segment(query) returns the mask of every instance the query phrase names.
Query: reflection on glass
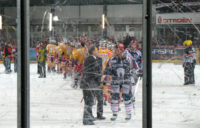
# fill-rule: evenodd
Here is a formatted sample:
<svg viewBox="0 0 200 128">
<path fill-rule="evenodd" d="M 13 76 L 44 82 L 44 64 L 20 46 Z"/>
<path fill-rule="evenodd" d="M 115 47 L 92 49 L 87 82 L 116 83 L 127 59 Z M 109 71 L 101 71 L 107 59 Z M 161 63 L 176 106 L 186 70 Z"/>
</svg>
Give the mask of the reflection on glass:
<svg viewBox="0 0 200 128">
<path fill-rule="evenodd" d="M 153 7 L 154 22 L 153 25 L 154 29 L 153 38 L 153 52 L 152 50 L 153 58 L 153 113 L 154 127 L 158 127 L 166 128 L 164 127 L 181 128 L 190 127 L 194 128 L 199 126 L 199 99 L 199 71 L 199 40 L 200 36 L 199 25 L 199 9 L 198 9 L 200 2 L 193 0 L 166 0 L 168 1 L 160 0 L 156 0 Z"/>
<path fill-rule="evenodd" d="M 94 125 L 94 127 L 128 127 L 133 126 L 142 127 L 142 82 L 142 56 L 141 52 L 142 34 L 142 5 L 141 1 L 104 1 L 97 0 L 84 2 L 79 0 L 71 1 L 59 1 L 53 2 L 49 1 L 37 3 L 31 0 L 30 16 L 31 38 L 30 47 L 31 45 L 30 54 L 31 60 L 30 67 L 31 89 L 31 127 L 80 127 L 84 125 Z"/>
</svg>

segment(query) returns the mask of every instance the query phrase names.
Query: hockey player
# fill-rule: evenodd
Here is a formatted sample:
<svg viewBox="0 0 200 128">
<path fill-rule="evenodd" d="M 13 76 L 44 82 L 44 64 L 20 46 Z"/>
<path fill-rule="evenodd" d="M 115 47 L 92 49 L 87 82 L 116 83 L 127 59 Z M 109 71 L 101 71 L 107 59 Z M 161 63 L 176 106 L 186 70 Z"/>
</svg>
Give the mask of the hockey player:
<svg viewBox="0 0 200 128">
<path fill-rule="evenodd" d="M 130 48 L 127 48 L 124 53 L 126 55 L 130 57 L 132 62 L 132 70 L 131 68 L 132 74 L 132 78 L 131 82 L 132 84 L 132 89 L 131 94 L 132 92 L 132 99 L 134 109 L 135 107 L 135 93 L 136 85 L 138 81 L 138 78 L 141 77 L 142 77 L 142 54 L 140 50 L 138 50 L 138 42 L 136 40 L 132 40 L 130 44 Z"/>
<path fill-rule="evenodd" d="M 42 42 L 40 45 L 38 58 L 39 70 L 39 74 L 40 74 L 39 78 L 46 78 L 46 56 L 47 50 L 46 50 L 44 45 Z"/>
<path fill-rule="evenodd" d="M 73 70 L 72 65 L 72 59 L 73 55 L 72 57 L 73 47 L 71 46 L 71 42 L 68 41 L 67 44 L 67 53 L 69 57 L 69 62 L 68 60 L 67 67 L 68 65 L 66 72 L 67 70 L 66 74 L 67 72 L 69 76 L 72 76 L 73 73 L 72 68 Z"/>
<path fill-rule="evenodd" d="M 106 47 L 106 42 L 101 42 L 100 45 L 98 56 L 102 58 L 103 62 L 103 67 L 102 71 L 103 73 L 105 69 L 108 61 L 113 55 L 112 51 L 107 48 Z"/>
<path fill-rule="evenodd" d="M 13 47 L 12 51 L 13 55 L 14 67 L 14 71 L 16 74 L 17 70 L 17 48 L 16 43 Z"/>
<path fill-rule="evenodd" d="M 11 65 L 12 53 L 13 55 L 12 50 L 12 46 L 10 42 L 8 43 L 6 43 L 4 50 L 4 58 L 5 72 L 7 73 L 11 73 L 12 72 L 11 67 Z"/>
<path fill-rule="evenodd" d="M 190 40 L 186 40 L 185 42 L 184 40 L 184 45 L 186 45 L 186 47 L 184 51 L 184 61 L 183 65 L 184 69 L 184 78 L 185 82 L 184 85 L 190 85 L 190 84 L 194 85 L 195 83 L 194 71 L 196 62 L 196 57 L 195 50 L 196 49 L 192 48 L 192 41 Z"/>
<path fill-rule="evenodd" d="M 56 53 L 55 62 L 57 69 L 57 73 L 62 73 L 61 61 L 62 57 L 62 50 L 58 45 L 56 48 Z"/>
<path fill-rule="evenodd" d="M 120 95 L 120 91 L 122 91 L 122 96 L 124 100 L 126 113 L 126 117 L 125 120 L 130 120 L 131 118 L 131 112 L 133 108 L 131 100 L 130 89 L 131 91 L 131 85 L 130 87 L 131 81 L 131 77 L 130 72 L 131 66 L 131 62 L 130 58 L 129 58 L 123 54 L 124 50 L 124 45 L 120 43 L 119 43 L 115 45 L 114 53 L 115 55 L 110 59 L 105 70 L 105 75 L 107 75 L 112 76 L 111 87 L 111 96 L 112 98 L 111 107 L 113 114 L 113 118 L 112 116 L 111 120 L 114 121 L 118 118 L 117 117 L 119 109 L 119 103 Z M 102 79 L 102 83 L 103 81 L 105 79 Z"/>
<path fill-rule="evenodd" d="M 59 52 L 61 52 L 60 57 L 59 55 L 60 68 L 60 73 L 63 73 L 64 70 L 62 69 L 64 68 L 63 65 L 64 61 L 63 63 L 63 57 L 64 53 L 62 52 L 64 52 L 64 48 L 62 47 L 65 47 L 65 43 L 62 41 L 58 44 Z"/>
<path fill-rule="evenodd" d="M 83 69 L 83 65 L 84 61 L 88 54 L 87 47 L 86 49 L 85 44 L 83 41 L 80 46 L 81 46 L 80 48 L 76 49 L 73 50 L 73 54 L 74 70 L 74 83 L 73 87 L 76 88 L 78 87 L 78 83 L 82 74 Z"/>
<path fill-rule="evenodd" d="M 48 67 L 48 72 L 52 72 L 51 71 L 55 72 L 55 61 L 56 51 L 56 47 L 57 47 L 55 43 L 57 42 L 53 40 L 49 40 L 51 41 L 49 43 L 46 47 L 48 54 L 48 63 L 47 61 Z"/>
<path fill-rule="evenodd" d="M 103 74 L 106 67 L 108 61 L 113 55 L 112 51 L 108 49 L 107 50 L 106 43 L 107 42 L 101 41 L 100 44 L 99 53 L 98 51 L 98 56 L 102 58 L 103 64 L 102 72 Z M 109 90 L 107 90 L 111 87 L 109 85 L 111 77 L 110 79 L 110 77 L 106 77 L 105 80 L 106 81 L 107 81 L 103 87 L 104 102 L 104 105 L 108 104 L 105 102 L 107 102 L 110 95 Z"/>
<path fill-rule="evenodd" d="M 38 62 L 39 52 L 40 42 L 37 42 L 36 51 L 36 53 L 37 63 L 38 61 L 37 66 L 37 72 L 39 75 L 39 60 Z"/>
<path fill-rule="evenodd" d="M 72 64 L 71 63 L 71 58 L 70 58 L 72 53 L 72 49 L 70 45 L 69 46 L 69 41 L 65 41 L 63 45 L 61 47 L 63 53 L 62 54 L 62 63 L 61 61 L 63 72 L 64 70 L 64 78 L 68 77 L 67 76 L 67 73 L 70 73 L 71 70 L 70 69 Z"/>
</svg>

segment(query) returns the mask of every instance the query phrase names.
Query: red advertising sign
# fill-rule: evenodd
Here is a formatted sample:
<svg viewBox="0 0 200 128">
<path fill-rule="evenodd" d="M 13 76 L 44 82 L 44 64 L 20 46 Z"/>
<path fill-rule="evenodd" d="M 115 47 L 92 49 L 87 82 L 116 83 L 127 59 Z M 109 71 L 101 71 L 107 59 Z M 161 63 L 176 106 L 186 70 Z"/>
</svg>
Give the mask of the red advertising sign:
<svg viewBox="0 0 200 128">
<path fill-rule="evenodd" d="M 186 17 L 180 18 L 162 18 L 161 15 L 158 19 L 158 23 L 160 24 L 164 24 L 162 23 L 167 24 L 184 24 L 182 23 L 187 24 L 191 24 L 192 22 L 192 18 L 184 18 Z"/>
<path fill-rule="evenodd" d="M 179 13 L 175 14 L 157 14 L 156 17 L 156 24 L 191 24 L 200 23 L 200 19 L 199 15 L 195 14 L 197 15 L 191 14 L 192 15 L 188 14 L 182 14 Z"/>
</svg>

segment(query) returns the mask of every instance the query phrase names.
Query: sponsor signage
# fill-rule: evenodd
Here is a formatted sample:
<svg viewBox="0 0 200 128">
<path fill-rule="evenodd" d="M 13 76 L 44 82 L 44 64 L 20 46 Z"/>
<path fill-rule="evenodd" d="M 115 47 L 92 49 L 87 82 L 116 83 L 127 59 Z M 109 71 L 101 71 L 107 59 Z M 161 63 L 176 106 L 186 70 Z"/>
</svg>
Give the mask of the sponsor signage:
<svg viewBox="0 0 200 128">
<path fill-rule="evenodd" d="M 152 48 L 152 59 L 157 60 L 167 60 L 174 56 L 174 48 L 164 48 L 154 47 L 156 48 Z"/>
<path fill-rule="evenodd" d="M 200 23 L 200 13 L 194 13 L 196 14 L 190 13 L 192 14 L 188 13 L 174 13 L 170 14 L 157 14 L 156 17 L 156 24 L 195 24 Z"/>
</svg>

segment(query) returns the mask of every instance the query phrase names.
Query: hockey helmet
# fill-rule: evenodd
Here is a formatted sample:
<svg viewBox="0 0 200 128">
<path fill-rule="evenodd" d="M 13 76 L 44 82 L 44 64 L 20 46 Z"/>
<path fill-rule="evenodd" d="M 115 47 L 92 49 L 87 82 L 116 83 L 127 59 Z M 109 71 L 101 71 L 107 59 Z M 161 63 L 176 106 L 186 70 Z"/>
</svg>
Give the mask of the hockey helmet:
<svg viewBox="0 0 200 128">
<path fill-rule="evenodd" d="M 49 43 L 56 44 L 56 40 L 49 40 Z"/>
<path fill-rule="evenodd" d="M 75 48 L 78 48 L 82 45 L 80 44 L 82 43 L 78 42 L 76 43 L 75 44 Z"/>
<path fill-rule="evenodd" d="M 68 43 L 69 42 L 68 39 L 64 37 L 63 40 L 64 43 Z"/>
<path fill-rule="evenodd" d="M 70 44 L 73 48 L 75 46 L 74 42 L 70 42 Z"/>
<path fill-rule="evenodd" d="M 112 44 L 108 44 L 107 48 L 111 50 L 112 48 Z"/>
<path fill-rule="evenodd" d="M 100 43 L 100 48 L 106 48 L 106 41 L 105 40 L 101 40 Z"/>
<path fill-rule="evenodd" d="M 192 40 L 187 40 L 183 42 L 185 43 L 184 44 L 188 46 L 191 46 L 192 44 Z"/>
<path fill-rule="evenodd" d="M 120 43 L 117 43 L 115 46 L 116 49 L 120 49 L 121 52 L 125 51 L 124 50 L 124 44 Z"/>
</svg>

